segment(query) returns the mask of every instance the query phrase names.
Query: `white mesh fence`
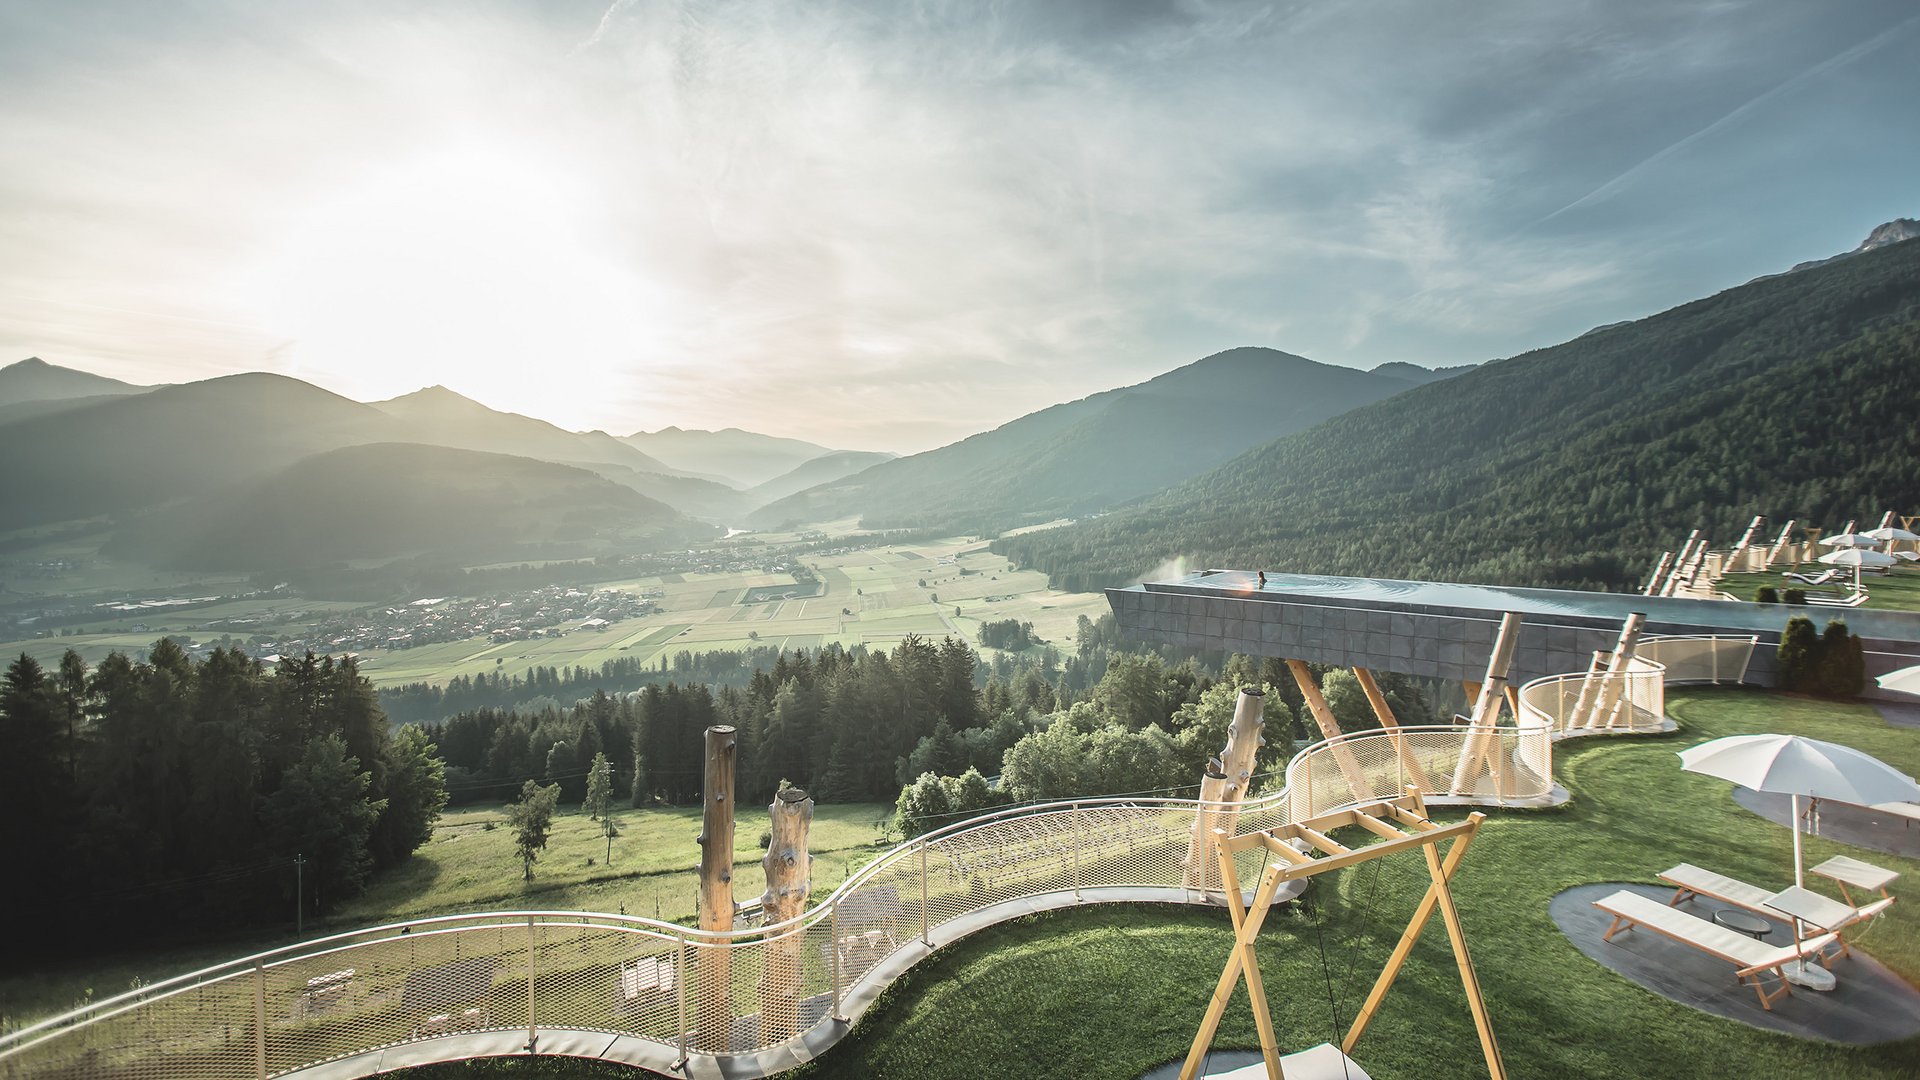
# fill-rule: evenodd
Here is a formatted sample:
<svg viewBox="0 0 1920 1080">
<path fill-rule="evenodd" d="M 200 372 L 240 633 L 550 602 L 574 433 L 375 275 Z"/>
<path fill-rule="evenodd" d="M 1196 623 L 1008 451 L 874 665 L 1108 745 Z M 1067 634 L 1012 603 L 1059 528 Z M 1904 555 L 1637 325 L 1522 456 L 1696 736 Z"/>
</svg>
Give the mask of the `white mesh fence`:
<svg viewBox="0 0 1920 1080">
<path fill-rule="evenodd" d="M 103 1001 L 0 1038 L 0 1079 L 59 1077 L 140 1080 L 263 1077 L 405 1043 L 491 1033 L 537 1046 L 542 1029 L 605 1032 L 651 1042 L 672 1053 L 727 1055 L 764 1050 L 840 1013 L 848 992 L 893 954 L 944 924 L 1005 904 L 1010 915 L 1025 910 L 1018 901 L 1127 888 L 1183 890 L 1194 899 L 1218 880 L 1204 846 L 1197 869 L 1189 865 L 1197 815 L 1237 833 L 1257 830 L 1416 790 L 1490 804 L 1539 798 L 1551 792 L 1552 740 L 1570 734 L 1585 676 L 1540 679 L 1521 688 L 1516 727 L 1417 727 L 1352 734 L 1307 747 L 1288 765 L 1285 789 L 1234 808 L 1172 799 L 1096 799 L 1005 811 L 962 822 L 895 848 L 856 874 L 826 902 L 789 923 L 717 935 L 644 919 L 572 912 L 487 913 L 420 920 L 341 935 L 221 965 Z M 1611 718 L 1586 719 L 1594 731 L 1657 730 L 1664 721 L 1663 674 L 1744 671 L 1752 639 L 1651 639 L 1653 653 L 1615 681 Z M 1261 868 L 1251 851 L 1239 874 L 1251 883 Z"/>
</svg>

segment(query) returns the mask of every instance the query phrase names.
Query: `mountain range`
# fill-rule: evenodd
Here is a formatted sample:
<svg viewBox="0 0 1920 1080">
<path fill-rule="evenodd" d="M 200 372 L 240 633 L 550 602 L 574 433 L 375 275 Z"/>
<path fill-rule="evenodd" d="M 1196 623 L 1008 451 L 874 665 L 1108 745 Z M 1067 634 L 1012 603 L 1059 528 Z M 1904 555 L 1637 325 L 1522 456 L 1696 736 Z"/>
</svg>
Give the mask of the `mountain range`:
<svg viewBox="0 0 1920 1080">
<path fill-rule="evenodd" d="M 1273 349 L 1249 347 L 1222 351 L 1144 382 L 1047 408 L 948 446 L 873 466 L 837 482 L 819 485 L 759 508 L 749 520 L 763 526 L 836 519 L 857 513 L 868 527 L 916 527 L 988 532 L 1101 510 L 1200 474 L 1252 448 L 1340 413 L 1448 375 L 1404 364 L 1387 365 L 1370 372 L 1320 363 Z"/>
<path fill-rule="evenodd" d="M 1401 362 L 1353 370 L 1262 347 L 1227 349 L 1142 382 L 1041 409 L 956 443 L 907 457 L 845 450 L 745 431 L 578 432 L 486 407 L 439 386 L 368 405 L 279 374 L 252 373 L 160 387 L 137 386 L 28 359 L 0 371 L 0 531 L 93 520 L 122 556 L 171 565 L 243 569 L 432 553 L 455 557 L 551 557 L 698 541 L 726 525 L 784 526 L 858 516 L 864 525 L 989 533 L 1067 517 L 1078 523 L 999 540 L 998 548 L 1071 589 L 1124 581 L 1173 556 L 1271 569 L 1610 587 L 1630 583 L 1673 534 L 1698 525 L 1729 532 L 1754 513 L 1816 520 L 1888 506 L 1920 507 L 1920 269 L 1920 226 L 1903 219 L 1878 228 L 1860 248 L 1639 320 L 1602 326 L 1561 345 L 1477 366 L 1432 370 Z"/>
<path fill-rule="evenodd" d="M 1617 588 L 1634 585 L 1694 526 L 1728 543 L 1755 513 L 1833 528 L 1848 518 L 1920 508 L 1920 240 L 1906 240 L 1743 285 L 1638 321 L 1592 331 L 1567 343 L 1517 356 L 1359 408 L 1253 450 L 1224 466 L 1094 521 L 1000 540 L 995 546 L 1023 566 L 1046 570 L 1061 588 L 1087 588 L 1125 582 L 1178 555 L 1197 565 L 1404 578 Z"/>
</svg>

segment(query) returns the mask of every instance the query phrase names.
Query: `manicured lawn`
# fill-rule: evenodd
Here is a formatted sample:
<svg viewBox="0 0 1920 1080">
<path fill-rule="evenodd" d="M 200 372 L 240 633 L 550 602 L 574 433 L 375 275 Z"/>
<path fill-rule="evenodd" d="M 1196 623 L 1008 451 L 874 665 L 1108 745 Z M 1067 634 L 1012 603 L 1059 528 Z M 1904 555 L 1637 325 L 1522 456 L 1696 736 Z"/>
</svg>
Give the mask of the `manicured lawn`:
<svg viewBox="0 0 1920 1080">
<path fill-rule="evenodd" d="M 1901 567 L 1884 574 L 1865 573 L 1861 582 L 1869 595 L 1864 609 L 1920 611 L 1920 568 Z M 1728 575 L 1721 583 L 1723 590 L 1743 600 L 1751 600 L 1756 589 L 1763 585 L 1771 585 L 1782 592 L 1789 587 L 1804 588 L 1810 595 L 1838 598 L 1847 597 L 1852 592 L 1851 571 L 1844 582 L 1838 581 L 1825 586 L 1809 587 L 1785 578 L 1776 573 Z M 1825 570 L 1823 566 L 1815 564 L 1802 569 L 1808 573 Z M 1844 609 L 1822 609 L 1832 613 L 1844 616 Z"/>
<path fill-rule="evenodd" d="M 1575 800 L 1560 812 L 1492 814 L 1459 878 L 1458 899 L 1511 1075 L 1515 1077 L 1913 1077 L 1920 1074 L 1920 1041 L 1864 1049 L 1806 1042 L 1759 1031 L 1672 1004 L 1603 969 L 1573 949 L 1548 918 L 1547 901 L 1562 888 L 1593 881 L 1646 881 L 1676 861 L 1691 860 L 1755 882 L 1786 882 L 1791 862 L 1789 835 L 1732 803 L 1727 783 L 1680 772 L 1673 752 L 1708 737 L 1763 731 L 1802 733 L 1854 745 L 1911 772 L 1920 771 L 1920 732 L 1891 728 L 1870 709 L 1744 691 L 1674 692 L 1668 701 L 1684 730 L 1664 739 L 1588 740 L 1559 747 L 1559 773 Z M 1061 912 L 986 931 L 915 969 L 863 1018 L 851 1037 L 797 1077 L 1129 1077 L 1183 1054 L 1230 943 L 1225 914 L 1185 908 L 1107 908 Z M 1297 1048 L 1330 1038 L 1358 1005 L 1422 888 L 1419 863 L 1396 858 L 1347 871 L 1319 891 L 1324 920 L 1299 912 L 1275 913 L 1263 938 L 1262 965 L 1283 1045 Z M 1484 1076 L 1472 1025 L 1436 920 L 1355 1056 L 1379 1079 Z M 1865 937 L 1864 948 L 1910 979 L 1920 975 L 1920 909 L 1901 903 Z M 1228 1013 L 1217 1047 L 1250 1048 L 1257 1042 L 1243 993 Z M 1849 850 L 1915 878 L 1920 864 L 1814 839 L 1809 862 Z"/>
</svg>

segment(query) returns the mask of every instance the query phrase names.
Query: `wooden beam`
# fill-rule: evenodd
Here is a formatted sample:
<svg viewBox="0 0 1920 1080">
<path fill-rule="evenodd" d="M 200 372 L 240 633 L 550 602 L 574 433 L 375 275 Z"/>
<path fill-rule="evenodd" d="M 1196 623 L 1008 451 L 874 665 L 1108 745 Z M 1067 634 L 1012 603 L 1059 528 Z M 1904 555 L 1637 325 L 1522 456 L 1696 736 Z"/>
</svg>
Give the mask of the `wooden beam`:
<svg viewBox="0 0 1920 1080">
<path fill-rule="evenodd" d="M 1330 740 L 1330 750 L 1356 802 L 1364 802 L 1376 797 L 1351 749 L 1340 739 L 1342 733 L 1338 723 L 1306 664 L 1300 661 L 1290 659 L 1285 662 L 1324 738 Z"/>
<path fill-rule="evenodd" d="M 1295 826 L 1301 838 L 1308 840 L 1315 847 L 1331 855 L 1337 855 L 1349 853 L 1350 849 L 1322 833 L 1305 826 Z"/>
<path fill-rule="evenodd" d="M 702 794 L 703 828 L 697 840 L 701 848 L 699 925 L 702 930 L 721 931 L 732 930 L 735 911 L 732 887 L 734 840 L 734 784 L 736 741 L 733 726 L 717 725 L 705 729 L 705 770 Z M 697 1046 L 706 1053 L 729 1054 L 733 1009 L 730 948 L 705 946 L 698 949 L 699 1005 L 696 1024 Z"/>
<path fill-rule="evenodd" d="M 1200 787 L 1199 802 L 1189 840 L 1189 846 L 1183 862 L 1183 888 L 1209 893 L 1218 891 L 1217 865 L 1213 857 L 1212 836 L 1222 815 L 1217 805 L 1223 801 L 1227 783 L 1223 764 L 1216 756 L 1206 763 Z"/>
<path fill-rule="evenodd" d="M 1388 856 L 1413 847 L 1433 844 L 1467 830 L 1469 826 L 1466 821 L 1449 825 L 1435 826 L 1432 830 L 1411 834 L 1401 840 L 1387 841 L 1351 850 L 1344 854 L 1309 860 L 1310 864 L 1302 864 L 1280 867 L 1279 872 L 1283 881 L 1298 880 Z"/>
<path fill-rule="evenodd" d="M 810 891 L 809 833 L 815 804 L 802 789 L 789 788 L 778 791 L 769 807 L 771 839 L 762 865 L 767 885 L 761 899 L 765 925 L 774 926 L 803 914 Z M 760 985 L 762 1042 L 779 1041 L 799 1032 L 798 994 L 803 977 L 804 926 L 784 932 L 767 941 Z"/>
<path fill-rule="evenodd" d="M 1438 902 L 1438 888 L 1431 883 L 1415 910 L 1395 947 L 1345 1036 L 1341 1047 L 1343 1052 L 1350 1053 L 1376 1014 L 1432 915 Z M 1468 847 L 1477 834 L 1477 822 L 1474 828 L 1466 829 L 1452 845 L 1443 864 L 1443 873 L 1450 880 L 1457 869 Z"/>
<path fill-rule="evenodd" d="M 1362 667 L 1354 667 L 1353 672 L 1383 729 L 1393 732 L 1390 740 L 1402 769 L 1410 780 L 1423 788 L 1430 786 L 1427 776 L 1405 743 L 1405 736 L 1399 732 L 1397 719 L 1371 671 Z"/>
<path fill-rule="evenodd" d="M 1423 851 L 1437 895 L 1437 904 L 1448 934 L 1470 1010 L 1474 1019 L 1491 1080 L 1506 1080 L 1506 1070 L 1469 951 L 1465 935 L 1452 897 L 1448 875 L 1444 872 L 1436 850 L 1430 846 Z"/>
<path fill-rule="evenodd" d="M 1584 727 L 1598 692 L 1601 674 L 1605 669 L 1604 654 L 1595 650 L 1581 685 L 1581 690 L 1571 711 L 1559 720 L 1561 730 L 1573 730 Z"/>
<path fill-rule="evenodd" d="M 1252 945 L 1269 910 L 1278 884 L 1278 865 L 1269 867 L 1263 875 L 1250 908 L 1244 905 L 1240 881 L 1230 853 L 1222 847 L 1218 850 L 1219 868 L 1234 934 L 1234 947 L 1229 955 L 1180 1074 L 1180 1080 L 1194 1080 L 1206 1060 L 1211 1043 L 1244 969 L 1251 965 L 1250 990 L 1257 980 L 1257 960 Z M 1252 1002 L 1261 1039 L 1263 1056 L 1271 1076 L 1278 1076 L 1277 1038 L 1272 1031 L 1271 1015 L 1263 991 Z"/>
</svg>

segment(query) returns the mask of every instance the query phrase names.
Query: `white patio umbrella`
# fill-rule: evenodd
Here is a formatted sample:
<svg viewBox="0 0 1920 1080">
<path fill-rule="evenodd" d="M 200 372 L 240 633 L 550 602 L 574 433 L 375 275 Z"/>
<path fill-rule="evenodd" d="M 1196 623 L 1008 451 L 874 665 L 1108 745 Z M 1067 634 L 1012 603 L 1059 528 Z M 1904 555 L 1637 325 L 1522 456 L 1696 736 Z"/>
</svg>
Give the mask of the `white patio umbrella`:
<svg viewBox="0 0 1920 1080">
<path fill-rule="evenodd" d="M 1821 556 L 1818 561 L 1824 564 L 1840 566 L 1850 566 L 1854 568 L 1854 586 L 1856 593 L 1860 588 L 1860 571 L 1862 566 L 1885 567 L 1896 566 L 1899 560 L 1885 553 L 1857 548 L 1845 548 Z"/>
<path fill-rule="evenodd" d="M 1820 546 L 1847 548 L 1872 548 L 1877 546 L 1879 541 L 1869 534 L 1855 533 L 1844 533 L 1822 538 L 1819 542 Z"/>
<path fill-rule="evenodd" d="M 1896 543 L 1908 543 L 1920 541 L 1920 535 L 1899 527 L 1889 526 L 1883 526 L 1862 534 L 1887 545 L 1889 553 L 1893 553 L 1892 546 Z"/>
<path fill-rule="evenodd" d="M 1894 671 L 1877 677 L 1874 682 L 1882 689 L 1903 693 L 1920 695 L 1920 665 Z"/>
<path fill-rule="evenodd" d="M 1920 783 L 1876 758 L 1847 746 L 1798 736 L 1766 734 L 1724 737 L 1706 742 L 1678 753 L 1684 770 L 1726 779 L 1755 791 L 1791 795 L 1795 885 L 1804 888 L 1804 859 L 1799 825 L 1802 798 L 1822 799 L 1863 806 L 1894 802 L 1920 802 Z M 1804 977 L 1809 973 L 1803 958 L 1798 971 Z M 1796 938 L 1800 937 L 1799 919 L 1795 919 Z"/>
</svg>

